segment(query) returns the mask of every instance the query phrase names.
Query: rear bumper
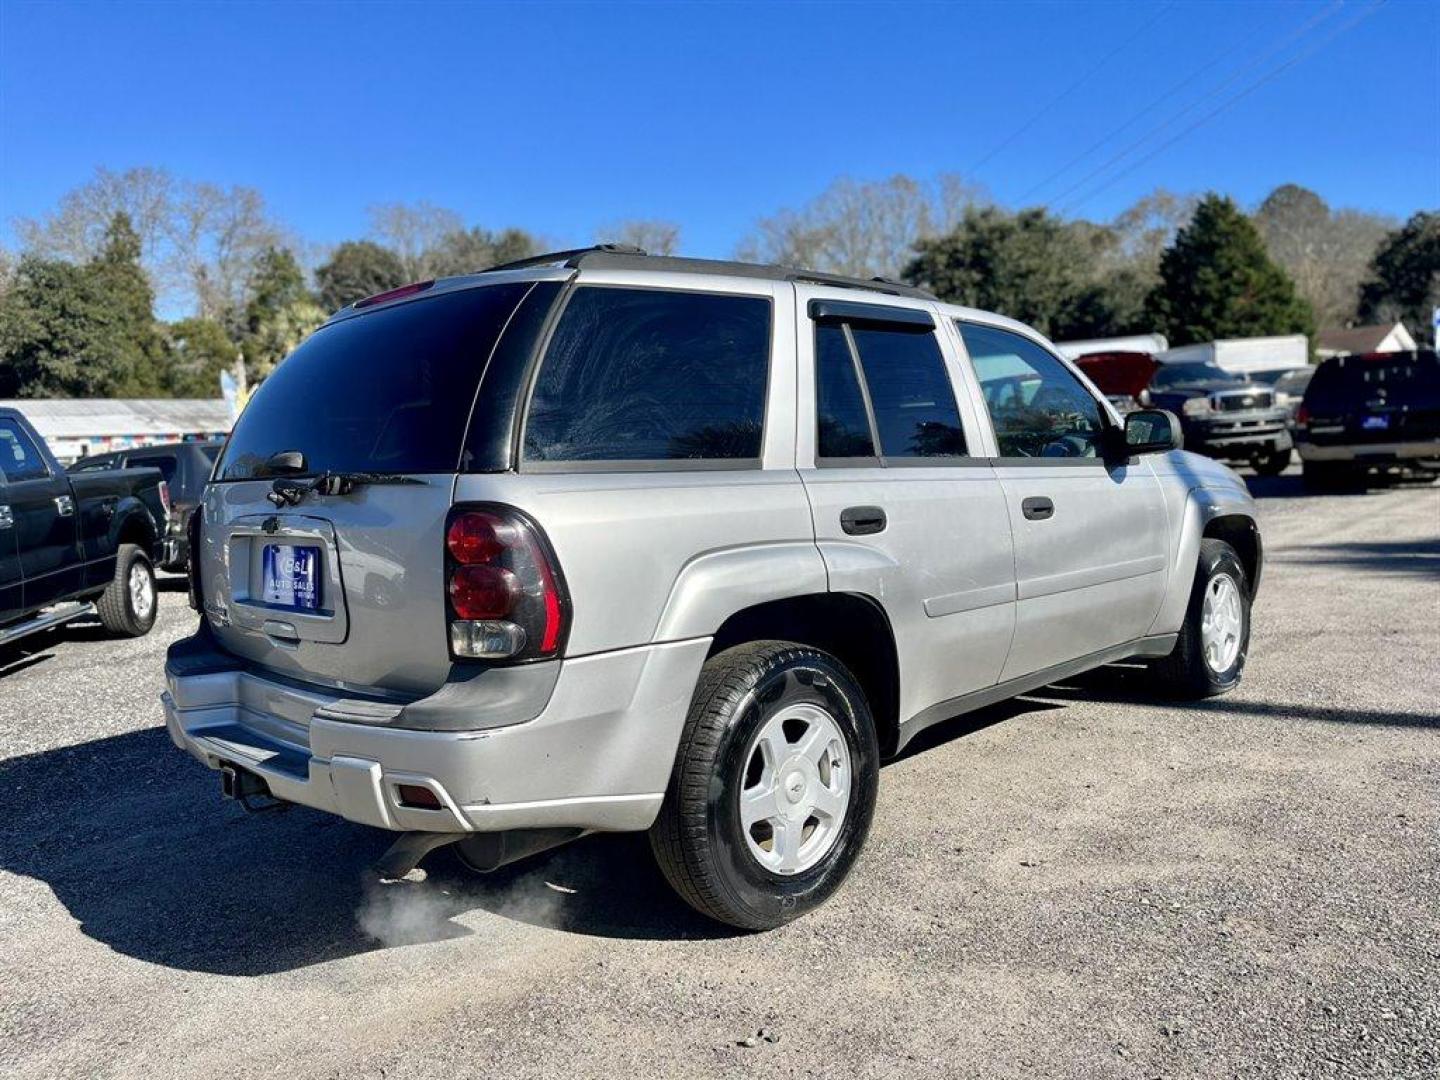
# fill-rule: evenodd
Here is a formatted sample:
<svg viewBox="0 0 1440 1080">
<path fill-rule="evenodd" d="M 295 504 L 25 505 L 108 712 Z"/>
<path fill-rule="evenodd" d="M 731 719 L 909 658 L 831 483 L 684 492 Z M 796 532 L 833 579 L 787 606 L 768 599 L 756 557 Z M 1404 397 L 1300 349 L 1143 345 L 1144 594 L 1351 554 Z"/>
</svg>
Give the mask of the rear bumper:
<svg viewBox="0 0 1440 1080">
<path fill-rule="evenodd" d="M 418 705 L 440 730 L 418 730 L 338 717 L 365 715 L 357 703 L 315 688 L 302 688 L 229 663 L 200 664 L 193 647 L 183 658 L 167 661 L 163 704 L 167 728 L 174 743 L 214 770 L 230 763 L 261 777 L 277 798 L 329 812 L 358 823 L 398 831 L 465 832 L 551 827 L 622 831 L 645 829 L 654 821 L 667 786 L 691 692 L 708 648 L 705 638 L 564 660 L 542 712 L 523 722 L 488 728 L 474 700 L 463 700 L 448 687 Z M 402 784 L 428 788 L 441 802 L 439 810 L 402 806 L 397 789 Z"/>
<path fill-rule="evenodd" d="M 1323 445 L 1303 440 L 1296 443 L 1301 458 L 1306 461 L 1331 462 L 1381 463 L 1388 461 L 1431 459 L 1440 460 L 1440 439 L 1385 443 L 1354 443 Z"/>
</svg>

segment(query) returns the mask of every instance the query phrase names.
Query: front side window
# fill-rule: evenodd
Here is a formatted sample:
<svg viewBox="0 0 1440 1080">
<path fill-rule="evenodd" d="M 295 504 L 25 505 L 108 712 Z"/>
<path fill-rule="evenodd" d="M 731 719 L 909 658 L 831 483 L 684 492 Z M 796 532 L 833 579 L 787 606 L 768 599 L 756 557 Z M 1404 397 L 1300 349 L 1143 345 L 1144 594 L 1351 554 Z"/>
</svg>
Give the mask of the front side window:
<svg viewBox="0 0 1440 1080">
<path fill-rule="evenodd" d="M 592 286 L 577 288 L 565 309 L 543 360 L 531 400 L 524 435 L 524 459 L 529 462 L 758 461 L 760 456 L 771 338 L 771 302 L 766 298 L 725 294 Z"/>
<path fill-rule="evenodd" d="M 877 437 L 879 456 L 886 461 L 965 457 L 967 452 L 963 429 L 950 380 L 933 331 L 824 322 L 816 325 L 817 452 L 820 458 L 875 457 Z"/>
<path fill-rule="evenodd" d="M 1078 379 L 1061 362 L 1043 348 L 1019 334 L 997 328 L 962 322 L 958 325 L 979 382 L 994 428 L 1001 458 L 1101 458 L 1104 423 L 1099 405 Z"/>
<path fill-rule="evenodd" d="M 49 474 L 43 457 L 31 438 L 14 420 L 0 419 L 0 473 L 12 482 L 46 478 Z"/>
</svg>

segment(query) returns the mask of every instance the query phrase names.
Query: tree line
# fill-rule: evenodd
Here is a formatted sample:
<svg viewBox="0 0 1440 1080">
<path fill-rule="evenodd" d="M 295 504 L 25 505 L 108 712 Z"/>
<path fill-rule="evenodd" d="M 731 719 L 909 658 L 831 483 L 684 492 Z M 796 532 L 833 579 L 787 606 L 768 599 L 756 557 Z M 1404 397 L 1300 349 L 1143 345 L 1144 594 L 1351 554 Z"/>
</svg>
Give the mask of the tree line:
<svg viewBox="0 0 1440 1080">
<path fill-rule="evenodd" d="M 1161 331 L 1175 344 L 1402 319 L 1419 339 L 1440 296 L 1440 212 L 1419 212 L 1402 225 L 1379 215 L 1330 207 L 1316 194 L 1293 184 L 1277 188 L 1250 214 L 1222 195 L 1184 196 L 1161 190 L 1145 196 L 1110 222 L 1064 219 L 1042 208 L 1009 210 L 954 175 L 925 182 L 899 175 L 875 182 L 838 181 L 807 204 L 760 219 L 735 250 L 740 258 L 865 277 L 882 276 L 925 286 L 946 300 L 1006 313 L 1059 340 Z M 262 378 L 333 310 L 407 282 L 470 272 L 537 253 L 549 245 L 524 228 L 469 225 L 456 212 L 422 202 L 371 207 L 369 234 L 317 252 L 276 222 L 255 190 L 182 181 L 159 169 L 135 169 L 120 173 L 100 169 L 93 180 L 64 196 L 49 217 L 15 222 L 22 253 L 15 259 L 0 250 L 0 397 L 215 397 L 221 372 L 242 363 L 251 380 Z M 660 255 L 680 248 L 680 227 L 664 221 L 630 219 L 597 228 L 595 241 L 630 243 Z"/>
</svg>

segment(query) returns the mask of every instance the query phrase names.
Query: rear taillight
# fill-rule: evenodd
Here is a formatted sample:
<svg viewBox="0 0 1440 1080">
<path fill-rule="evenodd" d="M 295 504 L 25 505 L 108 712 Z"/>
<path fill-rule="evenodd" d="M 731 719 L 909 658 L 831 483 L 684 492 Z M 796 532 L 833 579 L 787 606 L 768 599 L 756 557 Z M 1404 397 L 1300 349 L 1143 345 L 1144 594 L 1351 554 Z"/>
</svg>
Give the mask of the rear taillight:
<svg viewBox="0 0 1440 1080">
<path fill-rule="evenodd" d="M 189 515 L 186 528 L 188 547 L 188 586 L 190 605 L 195 611 L 203 614 L 203 599 L 201 575 L 202 552 L 200 546 L 203 506 L 197 506 Z"/>
<path fill-rule="evenodd" d="M 1309 424 L 1311 417 L 1310 410 L 1302 403 L 1298 408 L 1295 415 L 1295 421 L 1298 426 L 1305 426 Z"/>
<path fill-rule="evenodd" d="M 168 522 L 172 509 L 172 501 L 167 481 L 162 479 L 159 484 L 159 496 L 163 511 Z"/>
<path fill-rule="evenodd" d="M 517 661 L 547 658 L 558 655 L 563 647 L 569 620 L 569 600 L 551 548 L 537 525 L 513 508 L 486 505 L 457 507 L 451 514 L 446 529 L 446 585 L 451 651 L 456 658 Z"/>
</svg>

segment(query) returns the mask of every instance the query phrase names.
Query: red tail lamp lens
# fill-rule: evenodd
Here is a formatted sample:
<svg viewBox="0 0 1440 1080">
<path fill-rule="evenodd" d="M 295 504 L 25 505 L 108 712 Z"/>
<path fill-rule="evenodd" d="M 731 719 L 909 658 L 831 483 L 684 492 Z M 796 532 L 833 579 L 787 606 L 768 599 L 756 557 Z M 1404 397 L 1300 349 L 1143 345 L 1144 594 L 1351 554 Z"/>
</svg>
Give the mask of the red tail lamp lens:
<svg viewBox="0 0 1440 1080">
<path fill-rule="evenodd" d="M 486 565 L 458 567 L 452 575 L 449 586 L 450 599 L 456 614 L 462 619 L 481 620 L 502 619 L 511 612 L 521 592 L 520 584 L 514 573 L 501 567 Z"/>
<path fill-rule="evenodd" d="M 463 566 L 491 562 L 507 547 L 511 526 L 494 515 L 476 511 L 462 514 L 453 520 L 447 532 L 447 546 L 452 558 Z"/>
<path fill-rule="evenodd" d="M 1310 420 L 1310 412 L 1303 403 L 1297 409 L 1295 419 L 1297 424 L 1302 426 L 1308 424 Z"/>
</svg>

